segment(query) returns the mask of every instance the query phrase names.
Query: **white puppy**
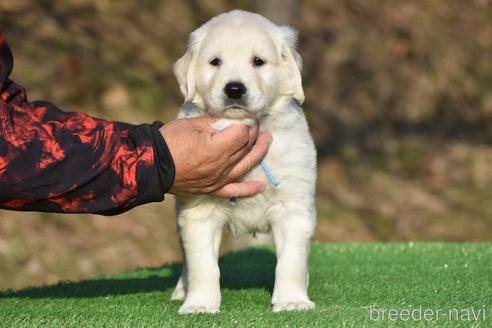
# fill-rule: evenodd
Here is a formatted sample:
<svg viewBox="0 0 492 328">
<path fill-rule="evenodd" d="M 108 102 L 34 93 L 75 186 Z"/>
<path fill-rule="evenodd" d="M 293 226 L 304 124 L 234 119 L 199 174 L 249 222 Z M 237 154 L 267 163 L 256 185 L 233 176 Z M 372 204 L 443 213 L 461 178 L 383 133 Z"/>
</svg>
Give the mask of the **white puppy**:
<svg viewBox="0 0 492 328">
<path fill-rule="evenodd" d="M 183 272 L 172 296 L 173 300 L 185 300 L 178 313 L 219 312 L 221 298 L 219 282 L 218 252 L 223 227 L 228 226 L 234 235 L 272 231 L 277 255 L 277 263 L 272 301 L 274 311 L 310 309 L 314 307 L 307 294 L 308 282 L 308 261 L 310 242 L 315 226 L 315 214 L 314 194 L 316 175 L 316 153 L 303 112 L 299 106 L 304 100 L 300 71 L 303 62 L 295 49 L 297 32 L 288 27 L 275 25 L 265 18 L 257 14 L 236 10 L 215 17 L 193 32 L 190 36 L 187 53 L 174 65 L 174 71 L 186 100 L 177 118 L 187 118 L 201 116 L 209 113 L 220 119 L 212 127 L 218 131 L 231 124 L 259 121 L 260 131 L 267 131 L 273 136 L 273 142 L 264 161 L 267 167 L 257 166 L 244 179 L 264 181 L 266 188 L 264 192 L 253 197 L 231 200 L 205 195 L 178 198 L 178 224 L 184 256 Z M 269 178 L 267 174 L 268 169 L 273 177 Z"/>
</svg>

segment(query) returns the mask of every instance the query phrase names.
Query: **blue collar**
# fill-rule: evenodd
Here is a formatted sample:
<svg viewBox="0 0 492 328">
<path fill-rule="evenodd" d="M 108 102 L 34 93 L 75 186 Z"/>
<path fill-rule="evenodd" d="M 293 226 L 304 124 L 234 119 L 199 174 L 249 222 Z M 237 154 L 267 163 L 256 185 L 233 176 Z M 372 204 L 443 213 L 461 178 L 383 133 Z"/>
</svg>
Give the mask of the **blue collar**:
<svg viewBox="0 0 492 328">
<path fill-rule="evenodd" d="M 268 178 L 274 187 L 277 187 L 280 183 L 280 182 L 276 180 L 268 168 L 266 164 L 262 159 L 260 163 L 260 164 L 264 170 Z M 230 205 L 234 205 L 237 201 L 237 199 L 235 198 L 230 198 L 229 203 Z"/>
</svg>

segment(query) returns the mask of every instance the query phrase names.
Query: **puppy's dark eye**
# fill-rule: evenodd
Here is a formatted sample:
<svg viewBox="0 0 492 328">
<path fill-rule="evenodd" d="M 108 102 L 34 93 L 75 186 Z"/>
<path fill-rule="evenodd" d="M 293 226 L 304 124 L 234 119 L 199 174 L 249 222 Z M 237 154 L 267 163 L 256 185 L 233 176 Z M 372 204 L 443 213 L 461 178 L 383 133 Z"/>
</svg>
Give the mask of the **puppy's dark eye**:
<svg viewBox="0 0 492 328">
<path fill-rule="evenodd" d="M 255 57 L 253 60 L 253 65 L 256 66 L 261 66 L 265 64 L 265 61 L 262 59 L 258 57 Z"/>
<path fill-rule="evenodd" d="M 221 62 L 222 61 L 218 58 L 216 57 L 214 58 L 210 61 L 210 63 L 211 65 L 216 66 L 220 66 Z"/>
</svg>

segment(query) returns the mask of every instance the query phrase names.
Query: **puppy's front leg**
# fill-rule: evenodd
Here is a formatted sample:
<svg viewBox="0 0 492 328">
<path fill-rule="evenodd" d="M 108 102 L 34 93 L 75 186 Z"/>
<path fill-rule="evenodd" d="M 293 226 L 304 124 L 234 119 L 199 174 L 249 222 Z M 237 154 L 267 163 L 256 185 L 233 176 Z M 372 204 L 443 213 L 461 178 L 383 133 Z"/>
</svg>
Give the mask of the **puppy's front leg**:
<svg viewBox="0 0 492 328">
<path fill-rule="evenodd" d="M 314 308 L 314 303 L 309 299 L 307 291 L 308 285 L 308 259 L 309 255 L 310 241 L 314 228 L 314 221 L 309 219 L 302 215 L 294 215 L 295 211 L 290 211 L 286 209 L 285 213 L 291 213 L 286 217 L 281 218 L 272 224 L 272 229 L 277 255 L 277 263 L 274 289 L 272 297 L 273 311 L 276 312 L 288 310 L 305 310 Z"/>
<path fill-rule="evenodd" d="M 181 274 L 174 291 L 173 292 L 171 296 L 171 300 L 184 300 L 185 298 L 188 284 L 187 279 L 188 279 L 187 272 L 186 262 L 186 258 L 184 257 L 183 259 L 182 270 Z M 180 235 L 180 243 L 182 248 L 183 256 L 185 256 L 185 252 L 183 247 L 183 243 Z"/>
<path fill-rule="evenodd" d="M 218 250 L 220 243 L 222 227 L 216 220 L 210 219 L 203 219 L 197 220 L 180 217 L 180 230 L 182 243 L 185 256 L 187 281 L 187 289 L 184 303 L 179 310 L 179 314 L 192 313 L 214 313 L 219 312 L 221 298 L 220 289 L 220 274 L 218 264 Z"/>
</svg>

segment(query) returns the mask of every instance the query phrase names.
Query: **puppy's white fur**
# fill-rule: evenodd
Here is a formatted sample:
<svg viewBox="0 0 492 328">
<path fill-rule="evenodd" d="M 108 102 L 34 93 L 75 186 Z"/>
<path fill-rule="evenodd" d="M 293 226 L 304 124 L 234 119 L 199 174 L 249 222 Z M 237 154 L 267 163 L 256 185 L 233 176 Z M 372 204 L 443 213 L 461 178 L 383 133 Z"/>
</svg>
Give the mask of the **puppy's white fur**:
<svg viewBox="0 0 492 328">
<path fill-rule="evenodd" d="M 304 99 L 300 73 L 302 62 L 296 51 L 296 32 L 288 27 L 275 25 L 258 14 L 235 10 L 215 17 L 193 32 L 190 36 L 187 53 L 175 63 L 174 71 L 186 100 L 177 118 L 187 118 L 201 116 L 209 113 L 219 118 L 213 127 L 218 132 L 231 124 L 259 122 L 260 130 L 271 133 L 273 142 L 264 160 L 280 185 L 274 188 L 261 167 L 254 168 L 244 179 L 264 181 L 266 188 L 264 192 L 253 197 L 238 199 L 236 204 L 231 205 L 228 200 L 206 195 L 187 197 L 178 197 L 178 224 L 184 255 L 183 271 L 171 299 L 185 300 L 178 313 L 219 312 L 221 298 L 219 282 L 218 252 L 223 227 L 228 226 L 235 235 L 249 233 L 272 231 L 277 255 L 277 265 L 272 299 L 273 311 L 310 309 L 314 307 L 307 294 L 308 280 L 308 261 L 310 242 L 315 226 L 315 214 L 314 194 L 316 175 L 316 153 L 303 112 L 299 105 Z M 247 90 L 243 97 L 237 101 L 229 99 L 224 92 L 225 85 L 233 81 L 243 83 Z M 266 63 L 260 66 L 253 64 L 256 56 Z M 210 65 L 214 58 L 219 59 L 220 65 Z"/>
</svg>

